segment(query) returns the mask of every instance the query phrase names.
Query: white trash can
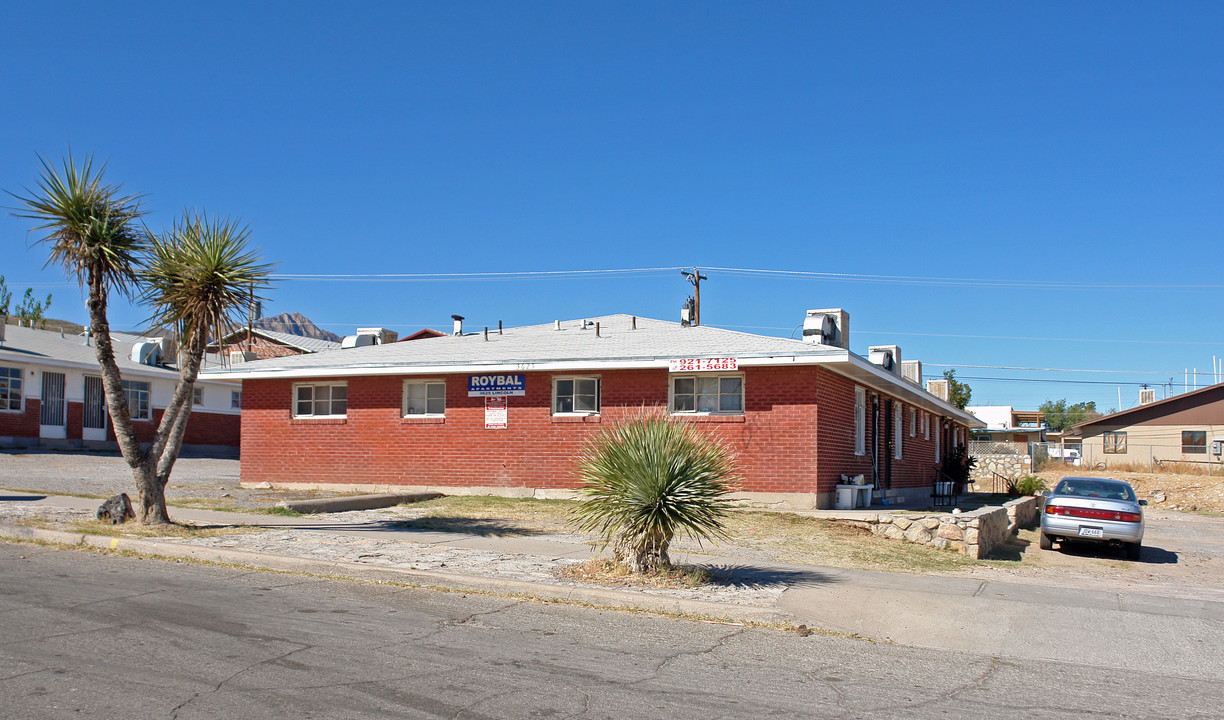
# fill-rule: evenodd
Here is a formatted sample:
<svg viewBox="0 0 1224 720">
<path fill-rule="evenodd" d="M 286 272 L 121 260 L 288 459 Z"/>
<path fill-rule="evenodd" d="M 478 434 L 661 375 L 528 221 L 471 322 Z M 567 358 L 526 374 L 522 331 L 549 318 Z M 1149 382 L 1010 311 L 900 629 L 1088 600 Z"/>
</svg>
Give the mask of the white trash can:
<svg viewBox="0 0 1224 720">
<path fill-rule="evenodd" d="M 841 510 L 849 510 L 854 509 L 855 501 L 856 486 L 850 485 L 836 484 L 836 493 L 835 508 Z"/>
</svg>

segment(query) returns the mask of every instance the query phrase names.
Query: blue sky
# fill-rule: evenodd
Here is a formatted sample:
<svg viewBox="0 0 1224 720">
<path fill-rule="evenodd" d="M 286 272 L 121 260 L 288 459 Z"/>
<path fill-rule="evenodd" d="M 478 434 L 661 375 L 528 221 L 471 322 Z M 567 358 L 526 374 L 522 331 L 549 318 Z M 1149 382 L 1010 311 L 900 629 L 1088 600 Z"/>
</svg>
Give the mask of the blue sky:
<svg viewBox="0 0 1224 720">
<path fill-rule="evenodd" d="M 674 267 L 691 266 L 846 274 L 765 276 L 710 270 L 702 287 L 704 324 L 788 336 L 809 308 L 842 307 L 850 311 L 852 350 L 894 343 L 934 375 L 953 364 L 973 388 L 973 402 L 1033 407 L 1045 399 L 1094 400 L 1104 409 L 1136 404 L 1138 382 L 1183 384 L 1186 367 L 1209 373 L 1214 356 L 1223 357 L 1224 99 L 1224 6 L 1217 3 L 207 3 L 10 3 L 0 24 L 0 189 L 20 193 L 37 180 L 37 152 L 57 161 L 68 151 L 109 159 L 108 179 L 148 195 L 149 225 L 157 230 L 189 207 L 245 219 L 264 255 L 286 275 L 445 274 L 667 268 L 621 275 L 396 281 L 295 279 L 278 282 L 265 313 L 297 312 L 340 334 L 371 324 L 408 332 L 465 314 L 469 326 L 531 324 L 620 312 L 674 320 L 690 288 Z M 85 321 L 81 292 L 49 269 L 24 220 L 0 216 L 4 274 L 11 289 L 54 293 L 51 316 Z M 147 312 L 118 304 L 111 323 L 135 328 Z M 1041 372 L 1003 368 L 1102 370 L 1098 373 Z"/>
</svg>

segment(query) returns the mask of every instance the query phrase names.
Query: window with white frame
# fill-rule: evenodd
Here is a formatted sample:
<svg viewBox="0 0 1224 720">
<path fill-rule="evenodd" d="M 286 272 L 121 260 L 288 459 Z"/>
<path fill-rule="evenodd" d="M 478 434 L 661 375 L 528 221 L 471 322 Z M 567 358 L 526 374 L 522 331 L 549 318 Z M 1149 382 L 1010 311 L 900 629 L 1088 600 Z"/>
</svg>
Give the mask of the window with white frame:
<svg viewBox="0 0 1224 720">
<path fill-rule="evenodd" d="M 903 433 L 902 425 L 903 413 L 901 403 L 895 403 L 893 409 L 894 453 L 894 459 L 902 459 L 902 449 Z"/>
<path fill-rule="evenodd" d="M 204 388 L 200 387 L 193 387 L 193 405 L 197 405 L 202 406 L 204 403 Z"/>
<path fill-rule="evenodd" d="M 744 414 L 744 383 L 742 374 L 733 375 L 716 375 L 672 376 L 671 381 L 671 396 L 670 409 L 672 413 L 722 414 Z"/>
<path fill-rule="evenodd" d="M 242 405 L 242 391 L 231 391 L 231 408 L 236 409 L 241 409 Z"/>
<path fill-rule="evenodd" d="M 600 377 L 554 377 L 553 382 L 553 414 L 582 414 L 592 415 L 600 413 Z"/>
<path fill-rule="evenodd" d="M 122 387 L 127 399 L 130 419 L 135 420 L 151 420 L 150 389 L 150 383 L 143 381 L 135 381 L 123 380 Z"/>
<path fill-rule="evenodd" d="M 320 383 L 318 384 L 298 384 L 294 386 L 294 417 L 344 417 L 347 413 L 347 383 Z"/>
<path fill-rule="evenodd" d="M 404 382 L 402 412 L 404 417 L 427 416 L 445 416 L 445 382 L 440 380 L 420 381 L 413 380 Z"/>
<path fill-rule="evenodd" d="M 1127 432 L 1107 432 L 1103 432 L 1103 452 L 1107 454 L 1127 454 Z"/>
<path fill-rule="evenodd" d="M 917 413 L 916 408 L 911 407 L 909 414 L 909 437 L 916 437 L 917 433 Z"/>
<path fill-rule="evenodd" d="M 23 406 L 23 376 L 20 368 L 12 367 L 0 367 L 0 411 L 21 411 Z"/>
<path fill-rule="evenodd" d="M 865 454 L 865 445 L 866 393 L 865 389 L 861 387 L 855 387 L 854 416 L 854 454 L 860 456 Z"/>
</svg>

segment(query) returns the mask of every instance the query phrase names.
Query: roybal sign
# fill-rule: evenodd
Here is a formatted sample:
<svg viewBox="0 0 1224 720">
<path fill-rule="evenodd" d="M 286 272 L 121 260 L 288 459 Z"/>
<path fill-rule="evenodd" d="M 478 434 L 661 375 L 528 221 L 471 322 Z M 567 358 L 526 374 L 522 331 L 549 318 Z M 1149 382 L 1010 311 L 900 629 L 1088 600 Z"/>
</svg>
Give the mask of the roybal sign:
<svg viewBox="0 0 1224 720">
<path fill-rule="evenodd" d="M 469 397 L 525 396 L 525 374 L 490 374 L 488 375 L 469 375 L 469 382 L 468 393 Z"/>
</svg>

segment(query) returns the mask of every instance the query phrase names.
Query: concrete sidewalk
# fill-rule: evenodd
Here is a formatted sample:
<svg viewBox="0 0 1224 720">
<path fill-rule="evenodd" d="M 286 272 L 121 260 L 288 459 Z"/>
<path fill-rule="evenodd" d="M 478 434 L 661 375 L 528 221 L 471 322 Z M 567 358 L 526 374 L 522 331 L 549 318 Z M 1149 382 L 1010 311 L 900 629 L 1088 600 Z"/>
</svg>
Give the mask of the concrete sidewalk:
<svg viewBox="0 0 1224 720">
<path fill-rule="evenodd" d="M 542 577 L 538 582 L 354 562 L 340 562 L 303 556 L 290 542 L 276 553 L 256 553 L 168 541 L 72 535 L 9 526 L 0 530 L 6 535 L 148 553 L 383 582 L 399 582 L 464 590 L 524 595 L 539 598 L 730 619 L 798 624 L 901 644 L 1033 660 L 1065 660 L 1123 669 L 1147 669 L 1156 664 L 1173 674 L 1224 680 L 1224 602 L 1179 599 L 1155 594 L 1101 591 L 957 578 L 737 561 L 736 571 L 751 581 L 782 583 L 786 588 L 768 605 L 746 605 L 702 599 L 669 597 L 635 589 L 562 585 Z M 174 508 L 174 519 L 199 524 L 236 525 L 300 530 L 325 538 L 407 539 L 402 532 L 374 524 L 346 524 L 321 516 L 283 517 Z M 412 530 L 410 543 L 557 559 L 584 559 L 592 553 L 588 544 L 549 537 L 499 536 Z M 21 501 L 52 508 L 93 511 L 99 501 L 57 495 Z M 718 563 L 722 558 L 677 552 L 675 560 L 687 563 Z"/>
</svg>

